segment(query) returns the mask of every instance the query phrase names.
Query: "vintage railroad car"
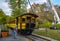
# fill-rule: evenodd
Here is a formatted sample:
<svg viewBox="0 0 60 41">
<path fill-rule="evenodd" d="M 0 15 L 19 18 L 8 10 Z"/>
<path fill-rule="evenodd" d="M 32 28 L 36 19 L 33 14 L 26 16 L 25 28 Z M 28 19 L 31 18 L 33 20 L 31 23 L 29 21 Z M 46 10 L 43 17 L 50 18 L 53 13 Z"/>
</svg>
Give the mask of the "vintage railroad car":
<svg viewBox="0 0 60 41">
<path fill-rule="evenodd" d="M 6 24 L 12 29 L 14 29 L 16 26 L 18 30 L 18 33 L 25 34 L 23 35 L 31 34 L 34 29 L 35 25 L 35 21 L 38 16 L 35 14 L 30 13 L 26 13 L 24 14 L 23 14 L 19 16 L 15 17 L 17 18 L 10 19 L 10 21 Z"/>
</svg>

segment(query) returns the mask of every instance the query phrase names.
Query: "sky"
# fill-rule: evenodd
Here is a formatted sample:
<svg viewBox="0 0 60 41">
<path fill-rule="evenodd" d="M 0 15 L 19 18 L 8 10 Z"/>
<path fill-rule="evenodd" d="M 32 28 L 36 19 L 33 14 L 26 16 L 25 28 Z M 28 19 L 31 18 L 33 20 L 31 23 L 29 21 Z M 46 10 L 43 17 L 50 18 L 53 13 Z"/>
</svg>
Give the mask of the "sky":
<svg viewBox="0 0 60 41">
<path fill-rule="evenodd" d="M 0 9 L 2 9 L 3 10 L 5 14 L 10 15 L 11 13 L 11 9 L 9 7 L 8 2 L 5 2 L 5 0 L 0 0 Z"/>
<path fill-rule="evenodd" d="M 10 10 L 8 2 L 3 2 L 6 0 L 0 0 L 0 9 L 1 9 L 8 15 L 12 14 L 11 13 L 11 8 Z M 31 4 L 36 3 L 42 4 L 43 3 L 47 1 L 45 0 L 30 0 L 30 2 Z M 60 0 L 51 0 L 51 2 L 55 5 L 60 5 Z M 29 5 L 28 6 L 29 8 Z"/>
<path fill-rule="evenodd" d="M 31 3 L 43 3 L 47 1 L 45 0 L 37 0 L 39 1 L 35 0 L 30 0 Z M 60 5 L 60 0 L 51 0 L 52 3 L 56 5 Z"/>
</svg>

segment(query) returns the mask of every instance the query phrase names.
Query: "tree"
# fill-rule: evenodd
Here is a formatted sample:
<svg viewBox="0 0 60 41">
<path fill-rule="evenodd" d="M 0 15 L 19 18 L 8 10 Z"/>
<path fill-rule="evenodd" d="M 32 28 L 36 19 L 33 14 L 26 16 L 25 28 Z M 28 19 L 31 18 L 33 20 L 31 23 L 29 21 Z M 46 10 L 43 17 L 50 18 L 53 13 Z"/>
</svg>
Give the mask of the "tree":
<svg viewBox="0 0 60 41">
<path fill-rule="evenodd" d="M 44 21 L 41 25 L 40 23 L 40 27 L 43 27 L 48 28 L 52 26 L 52 23 L 48 21 Z"/>
<path fill-rule="evenodd" d="M 13 10 L 16 6 L 16 1 L 18 0 L 10 0 L 9 2 L 11 10 L 12 8 Z"/>
<path fill-rule="evenodd" d="M 39 21 L 44 22 L 42 21 L 46 20 L 50 22 L 53 22 L 54 17 L 52 13 L 44 2 L 44 4 L 34 4 L 36 3 L 32 4 L 33 10 L 35 15 L 36 13 L 39 17 L 38 16 Z M 31 14 L 32 12 L 31 7 L 30 9 Z"/>
<path fill-rule="evenodd" d="M 26 13 L 26 10 L 27 0 L 10 0 L 9 2 L 11 6 L 10 7 L 12 10 L 12 14 L 10 14 L 14 17 L 15 17 L 23 13 Z"/>
<path fill-rule="evenodd" d="M 6 18 L 2 17 L 1 21 L 3 25 L 4 24 L 6 23 Z"/>
<path fill-rule="evenodd" d="M 5 17 L 5 14 L 1 8 L 0 10 L 0 18 L 3 17 Z"/>
<path fill-rule="evenodd" d="M 2 9 L 0 9 L 0 24 L 2 24 L 6 23 L 6 16 Z"/>
<path fill-rule="evenodd" d="M 55 26 L 59 29 L 60 29 L 60 24 L 56 24 Z"/>
</svg>

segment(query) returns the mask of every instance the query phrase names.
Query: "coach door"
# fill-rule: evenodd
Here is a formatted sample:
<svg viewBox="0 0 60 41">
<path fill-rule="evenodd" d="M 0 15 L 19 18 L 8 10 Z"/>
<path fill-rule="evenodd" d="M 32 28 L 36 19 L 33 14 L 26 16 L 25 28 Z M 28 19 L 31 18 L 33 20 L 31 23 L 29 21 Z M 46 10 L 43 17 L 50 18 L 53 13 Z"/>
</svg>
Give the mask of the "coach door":
<svg viewBox="0 0 60 41">
<path fill-rule="evenodd" d="M 29 30 L 31 26 L 31 18 L 32 17 L 28 16 L 26 18 L 26 29 Z"/>
</svg>

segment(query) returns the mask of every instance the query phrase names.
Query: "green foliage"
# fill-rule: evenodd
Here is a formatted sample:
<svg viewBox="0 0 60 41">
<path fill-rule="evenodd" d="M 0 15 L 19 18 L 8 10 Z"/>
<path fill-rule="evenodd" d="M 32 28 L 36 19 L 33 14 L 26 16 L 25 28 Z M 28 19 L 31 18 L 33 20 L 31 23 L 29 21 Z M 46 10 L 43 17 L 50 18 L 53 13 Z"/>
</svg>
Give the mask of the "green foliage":
<svg viewBox="0 0 60 41">
<path fill-rule="evenodd" d="M 20 13 L 20 9 L 16 9 L 16 7 L 12 12 L 11 16 L 14 17 L 18 16 Z"/>
<path fill-rule="evenodd" d="M 7 25 L 2 25 L 4 26 L 0 29 L 3 31 L 8 31 L 9 29 Z"/>
<path fill-rule="evenodd" d="M 48 28 L 52 26 L 52 22 L 50 22 L 46 20 L 42 23 L 40 22 L 38 21 L 40 20 L 36 20 L 36 27 L 39 28 L 45 28 L 43 27 Z"/>
<path fill-rule="evenodd" d="M 56 24 L 56 26 L 59 30 L 60 28 L 60 24 Z"/>
<path fill-rule="evenodd" d="M 6 16 L 2 9 L 0 9 L 0 24 L 5 24 L 6 22 Z"/>
<path fill-rule="evenodd" d="M 51 27 L 52 23 L 48 21 L 44 21 L 43 23 L 38 26 L 41 27 L 48 27 L 46 28 Z"/>
<path fill-rule="evenodd" d="M 37 30 L 32 33 L 36 34 L 41 35 L 43 36 L 52 38 L 57 40 L 60 41 L 60 30 L 47 30 L 47 32 L 46 34 L 46 30 L 41 30 L 37 31 Z"/>
<path fill-rule="evenodd" d="M 11 16 L 14 17 L 18 16 L 24 13 L 26 13 L 26 10 L 22 9 L 14 8 L 16 9 L 13 9 Z"/>
<path fill-rule="evenodd" d="M 0 18 L 3 17 L 5 17 L 5 14 L 1 8 L 0 10 Z"/>
<path fill-rule="evenodd" d="M 2 18 L 1 20 L 2 24 L 5 24 L 6 22 L 6 18 Z"/>
<path fill-rule="evenodd" d="M 44 21 L 43 24 L 40 24 L 40 27 L 48 27 L 46 28 L 51 27 L 52 23 L 48 21 Z"/>
<path fill-rule="evenodd" d="M 19 6 L 20 8 L 25 6 L 27 4 L 27 0 L 11 0 L 9 1 L 10 7 L 10 8 L 15 9 L 15 7 Z"/>
<path fill-rule="evenodd" d="M 48 28 L 52 26 L 52 23 L 48 21 L 44 21 L 43 23 L 38 26 L 40 27 L 44 28 L 42 27 Z"/>
<path fill-rule="evenodd" d="M 6 15 L 3 11 L 4 10 L 0 9 L 0 25 L 4 24 L 3 25 L 10 19 L 10 16 Z"/>
<path fill-rule="evenodd" d="M 10 7 L 10 8 L 14 9 L 16 6 L 16 0 L 11 0 L 9 1 Z"/>
<path fill-rule="evenodd" d="M 27 4 L 27 0 L 12 0 L 14 1 L 10 0 L 9 2 L 10 6 L 11 9 L 12 7 L 12 12 L 11 16 L 14 17 L 15 17 L 21 14 L 26 13 L 26 9 L 25 8 Z"/>
<path fill-rule="evenodd" d="M 8 16 L 7 14 L 6 19 L 7 23 L 9 20 L 10 18 L 11 20 L 11 16 Z"/>
</svg>

